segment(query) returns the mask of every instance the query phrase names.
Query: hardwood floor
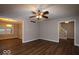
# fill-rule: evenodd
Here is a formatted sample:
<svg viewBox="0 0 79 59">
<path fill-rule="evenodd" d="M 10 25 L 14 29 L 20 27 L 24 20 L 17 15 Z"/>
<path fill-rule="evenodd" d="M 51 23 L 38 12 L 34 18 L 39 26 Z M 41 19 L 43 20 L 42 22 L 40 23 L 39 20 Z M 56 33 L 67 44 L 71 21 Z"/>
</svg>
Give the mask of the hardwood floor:
<svg viewBox="0 0 79 59">
<path fill-rule="evenodd" d="M 75 46 L 71 44 L 68 44 L 68 42 L 65 42 L 64 41 L 62 42 L 62 40 L 59 43 L 55 43 L 55 42 L 50 42 L 51 41 L 41 40 L 41 39 L 38 39 L 39 40 L 32 41 L 27 43 L 24 43 L 23 45 L 20 39 L 9 39 L 9 40 L 0 40 L 0 54 L 2 54 L 2 52 L 5 48 L 6 50 L 11 50 L 11 53 L 12 55 L 79 55 L 79 47 Z M 64 42 L 64 43 L 63 43 Z"/>
</svg>

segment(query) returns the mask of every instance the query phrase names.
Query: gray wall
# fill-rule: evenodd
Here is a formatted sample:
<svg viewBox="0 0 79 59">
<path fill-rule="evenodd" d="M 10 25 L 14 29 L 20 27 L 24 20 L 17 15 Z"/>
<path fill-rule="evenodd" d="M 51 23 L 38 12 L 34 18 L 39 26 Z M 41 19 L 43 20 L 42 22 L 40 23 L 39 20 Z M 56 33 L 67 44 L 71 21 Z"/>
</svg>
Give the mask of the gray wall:
<svg viewBox="0 0 79 59">
<path fill-rule="evenodd" d="M 73 33 L 77 35 L 76 36 L 74 41 L 75 43 L 73 44 L 78 45 L 79 45 L 79 18 L 75 17 L 67 17 L 65 18 L 56 19 L 52 20 L 44 21 L 40 23 L 40 39 L 43 39 L 56 42 L 59 42 L 58 27 L 58 24 L 60 21 L 71 20 L 75 21 L 76 19 L 76 25 L 75 23 L 76 27 L 76 30 L 75 31 L 77 32 Z"/>
<path fill-rule="evenodd" d="M 37 23 L 33 23 L 28 20 L 24 20 L 24 36 L 23 43 L 31 41 L 36 40 L 38 36 L 38 24 Z"/>
<path fill-rule="evenodd" d="M 57 25 L 58 27 L 57 22 L 56 20 L 47 20 L 49 21 L 44 21 L 40 23 L 40 39 L 43 39 L 51 41 L 59 42 L 58 37 L 58 30 Z"/>
</svg>

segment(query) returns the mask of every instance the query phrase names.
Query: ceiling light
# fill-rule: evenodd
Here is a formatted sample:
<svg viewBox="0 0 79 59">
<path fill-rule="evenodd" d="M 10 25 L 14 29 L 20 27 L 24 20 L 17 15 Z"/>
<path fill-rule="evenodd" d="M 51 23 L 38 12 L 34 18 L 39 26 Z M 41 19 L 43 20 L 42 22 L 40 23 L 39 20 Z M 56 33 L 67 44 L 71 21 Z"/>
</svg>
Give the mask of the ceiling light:
<svg viewBox="0 0 79 59">
<path fill-rule="evenodd" d="M 39 16 L 39 18 L 42 18 L 42 16 Z"/>
<path fill-rule="evenodd" d="M 39 16 L 36 16 L 36 18 L 39 18 Z"/>
<path fill-rule="evenodd" d="M 69 21 L 65 21 L 65 23 L 69 23 Z"/>
</svg>

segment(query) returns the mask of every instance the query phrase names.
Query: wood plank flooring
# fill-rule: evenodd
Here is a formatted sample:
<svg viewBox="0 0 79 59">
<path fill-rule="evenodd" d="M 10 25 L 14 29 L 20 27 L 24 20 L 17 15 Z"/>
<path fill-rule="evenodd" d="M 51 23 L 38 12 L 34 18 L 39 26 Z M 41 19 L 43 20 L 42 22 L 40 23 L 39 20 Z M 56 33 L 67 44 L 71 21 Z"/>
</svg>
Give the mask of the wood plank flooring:
<svg viewBox="0 0 79 59">
<path fill-rule="evenodd" d="M 21 39 L 11 39 L 7 40 L 0 40 L 0 54 L 2 54 L 2 52 L 4 49 L 7 50 L 11 50 L 11 54 L 14 55 L 79 55 L 79 47 L 75 46 L 74 45 L 69 43 L 70 42 L 65 41 L 65 42 L 62 40 L 58 43 L 48 41 L 40 39 L 26 43 L 22 44 L 22 43 Z"/>
</svg>

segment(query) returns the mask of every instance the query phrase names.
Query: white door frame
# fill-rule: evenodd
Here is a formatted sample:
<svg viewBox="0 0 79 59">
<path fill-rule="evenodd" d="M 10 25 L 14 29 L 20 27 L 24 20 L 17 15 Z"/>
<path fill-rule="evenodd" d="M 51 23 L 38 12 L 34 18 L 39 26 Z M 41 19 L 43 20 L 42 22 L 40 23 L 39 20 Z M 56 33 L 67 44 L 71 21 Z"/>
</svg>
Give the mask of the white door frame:
<svg viewBox="0 0 79 59">
<path fill-rule="evenodd" d="M 76 43 L 76 20 L 61 20 L 59 21 L 58 22 L 58 41 L 59 39 L 59 27 L 61 22 L 68 21 L 74 21 L 74 46 Z"/>
<path fill-rule="evenodd" d="M 22 32 L 21 30 L 22 33 L 21 34 L 22 44 L 24 41 L 24 21 L 22 20 L 17 21 L 20 22 L 22 27 L 21 28 Z"/>
<path fill-rule="evenodd" d="M 22 21 L 22 43 L 24 43 L 24 21 Z"/>
</svg>

